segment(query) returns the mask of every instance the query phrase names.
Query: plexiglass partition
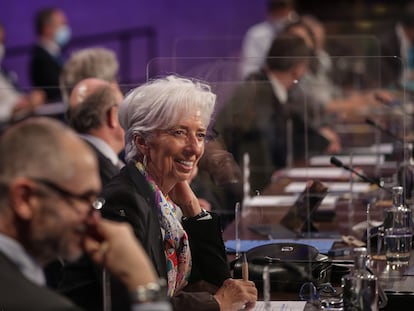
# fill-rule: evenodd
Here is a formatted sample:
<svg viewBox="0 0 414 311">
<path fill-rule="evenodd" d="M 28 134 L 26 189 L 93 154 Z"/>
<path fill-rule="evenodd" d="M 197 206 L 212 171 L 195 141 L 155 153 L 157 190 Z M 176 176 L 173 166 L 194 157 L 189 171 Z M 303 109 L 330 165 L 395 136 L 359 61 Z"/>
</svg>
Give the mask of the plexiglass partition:
<svg viewBox="0 0 414 311">
<path fill-rule="evenodd" d="M 222 186 L 233 180 L 231 200 L 218 200 L 222 211 L 232 214 L 236 202 L 242 201 L 243 216 L 251 217 L 253 233 L 263 236 L 278 237 L 278 224 L 305 190 L 307 180 L 320 180 L 329 190 L 316 210 L 310 208 L 302 220 L 302 230 L 312 230 L 321 234 L 336 235 L 351 234 L 364 239 L 367 201 L 384 190 L 375 190 L 379 184 L 396 175 L 405 157 L 404 147 L 411 124 L 409 95 L 399 77 L 396 81 L 385 80 L 386 69 L 396 72 L 402 71 L 402 60 L 394 57 L 380 56 L 378 42 L 372 37 L 346 37 L 327 38 L 327 46 L 336 46 L 336 55 L 324 54 L 324 60 L 314 56 L 307 59 L 310 69 L 290 87 L 286 108 L 275 107 L 274 87 L 264 73 L 246 82 L 240 75 L 240 57 L 183 57 L 154 59 L 147 65 L 147 79 L 173 73 L 209 82 L 217 96 L 217 105 L 211 128 L 215 140 L 206 143 L 206 156 L 217 141 L 232 155 L 242 174 L 216 169 L 215 173 L 206 172 L 210 179 L 208 187 L 218 187 L 220 192 L 229 195 L 229 189 Z M 382 220 L 382 209 L 372 211 L 372 220 Z M 342 46 L 352 51 L 351 55 L 338 55 Z M 332 155 L 341 163 L 342 168 L 331 164 Z M 362 177 L 342 167 L 346 166 L 359 173 Z M 228 177 L 226 182 L 221 183 L 223 175 Z M 215 163 L 220 168 L 220 161 L 215 157 Z M 303 236 L 312 236 L 312 232 L 307 234 L 302 232 Z"/>
<path fill-rule="evenodd" d="M 205 154 L 200 163 L 200 172 L 193 184 L 200 195 L 210 200 L 212 208 L 223 215 L 225 226 L 234 220 L 236 202 L 241 203 L 242 214 L 250 220 L 249 229 L 255 237 L 278 237 L 280 228 L 274 225 L 290 220 L 284 216 L 301 212 L 297 205 L 303 204 L 297 199 L 303 196 L 308 180 L 321 181 L 329 190 L 315 209 L 305 203 L 305 215 L 293 215 L 301 219 L 294 229 L 306 232 L 295 232 L 296 236 L 312 236 L 311 230 L 321 234 L 354 235 L 363 239 L 367 202 L 372 198 L 382 199 L 388 196 L 379 186 L 404 185 L 407 198 L 411 200 L 412 186 L 406 172 L 410 170 L 410 152 L 408 148 L 412 131 L 412 94 L 402 60 L 392 56 L 382 56 L 377 40 L 372 37 L 347 37 L 328 37 L 326 41 L 326 51 L 305 59 L 308 66 L 307 73 L 290 79 L 286 101 L 283 94 L 275 96 L 278 86 L 267 72 L 258 73 L 247 81 L 240 74 L 241 57 L 173 57 L 152 59 L 146 66 L 146 80 L 170 74 L 174 74 L 208 82 L 217 97 L 216 108 L 210 125 Z M 62 101 L 18 112 L 3 119 L 4 128 L 12 121 L 31 115 L 49 115 L 64 120 L 66 104 Z M 370 214 L 373 226 L 382 220 L 382 209 L 373 207 Z M 141 83 L 120 85 L 124 93 Z M 21 94 L 29 94 L 31 89 L 27 87 L 20 90 Z M 332 155 L 336 160 L 332 166 Z M 352 173 L 345 166 L 356 172 Z M 287 61 L 288 57 L 279 60 Z"/>
</svg>

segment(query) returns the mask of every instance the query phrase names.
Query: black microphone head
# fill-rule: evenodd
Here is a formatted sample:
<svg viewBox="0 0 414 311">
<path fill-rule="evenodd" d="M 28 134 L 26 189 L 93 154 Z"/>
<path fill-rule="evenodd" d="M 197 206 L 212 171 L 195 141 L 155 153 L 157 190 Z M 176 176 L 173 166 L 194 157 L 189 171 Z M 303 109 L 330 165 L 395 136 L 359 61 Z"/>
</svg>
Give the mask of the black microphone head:
<svg viewBox="0 0 414 311">
<path fill-rule="evenodd" d="M 338 167 L 343 167 L 343 163 L 337 158 L 335 156 L 331 156 L 330 161 L 330 163 Z"/>
<path fill-rule="evenodd" d="M 373 126 L 377 126 L 377 125 L 374 121 L 369 118 L 367 118 L 365 119 L 365 123 L 366 123 Z"/>
</svg>

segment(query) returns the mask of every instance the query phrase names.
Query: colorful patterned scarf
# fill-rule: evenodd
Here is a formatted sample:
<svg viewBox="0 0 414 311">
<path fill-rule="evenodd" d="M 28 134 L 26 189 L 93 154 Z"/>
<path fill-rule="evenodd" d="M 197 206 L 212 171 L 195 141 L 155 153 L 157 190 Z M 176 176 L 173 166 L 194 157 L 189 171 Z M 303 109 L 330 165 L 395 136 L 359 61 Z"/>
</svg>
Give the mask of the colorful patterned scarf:
<svg viewBox="0 0 414 311">
<path fill-rule="evenodd" d="M 159 220 L 163 237 L 165 249 L 165 253 L 167 264 L 168 288 L 168 296 L 173 296 L 175 292 L 186 286 L 191 272 L 191 255 L 188 236 L 182 225 L 176 216 L 176 205 L 169 197 L 164 195 L 155 182 L 146 172 L 141 162 L 137 162 L 136 167 L 145 177 L 154 193 L 159 213 Z"/>
</svg>

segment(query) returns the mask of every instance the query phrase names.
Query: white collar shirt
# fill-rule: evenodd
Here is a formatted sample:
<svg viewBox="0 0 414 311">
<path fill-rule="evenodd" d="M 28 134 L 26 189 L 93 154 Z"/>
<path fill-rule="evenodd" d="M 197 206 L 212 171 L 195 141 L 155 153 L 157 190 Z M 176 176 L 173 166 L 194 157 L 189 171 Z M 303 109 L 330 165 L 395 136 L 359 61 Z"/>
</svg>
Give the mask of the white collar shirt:
<svg viewBox="0 0 414 311">
<path fill-rule="evenodd" d="M 42 286 L 46 286 L 45 277 L 42 268 L 27 252 L 23 247 L 23 246 L 16 241 L 5 235 L 0 233 L 0 251 L 14 263 L 25 277 L 30 280 L 36 284 Z"/>
<path fill-rule="evenodd" d="M 288 94 L 286 88 L 282 85 L 278 79 L 271 74 L 269 74 L 268 77 L 272 86 L 274 93 L 277 98 L 282 105 L 286 104 L 288 98 Z"/>
<path fill-rule="evenodd" d="M 111 161 L 111 163 L 118 167 L 124 166 L 122 162 L 112 148 L 103 140 L 95 136 L 94 136 L 87 134 L 80 134 L 79 136 L 93 145 L 100 152 L 107 158 Z"/>
</svg>

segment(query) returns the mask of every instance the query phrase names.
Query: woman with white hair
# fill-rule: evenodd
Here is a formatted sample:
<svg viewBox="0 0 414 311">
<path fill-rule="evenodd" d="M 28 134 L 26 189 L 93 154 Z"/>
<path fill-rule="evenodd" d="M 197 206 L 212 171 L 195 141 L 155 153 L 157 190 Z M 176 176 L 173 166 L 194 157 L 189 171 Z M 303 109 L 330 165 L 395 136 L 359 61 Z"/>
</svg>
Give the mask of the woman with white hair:
<svg viewBox="0 0 414 311">
<path fill-rule="evenodd" d="M 247 310 L 254 307 L 257 296 L 257 291 L 252 281 L 231 280 L 218 216 L 202 209 L 197 198 L 191 189 L 188 181 L 204 151 L 206 133 L 214 107 L 216 97 L 206 84 L 175 76 L 168 76 L 147 83 L 131 91 L 119 107 L 119 119 L 126 134 L 126 158 L 127 164 L 115 178 L 102 190 L 106 203 L 102 211 L 105 217 L 116 220 L 129 222 L 152 260 L 160 277 L 167 280 L 168 287 L 167 291 L 175 310 L 238 310 L 244 306 Z"/>
</svg>

